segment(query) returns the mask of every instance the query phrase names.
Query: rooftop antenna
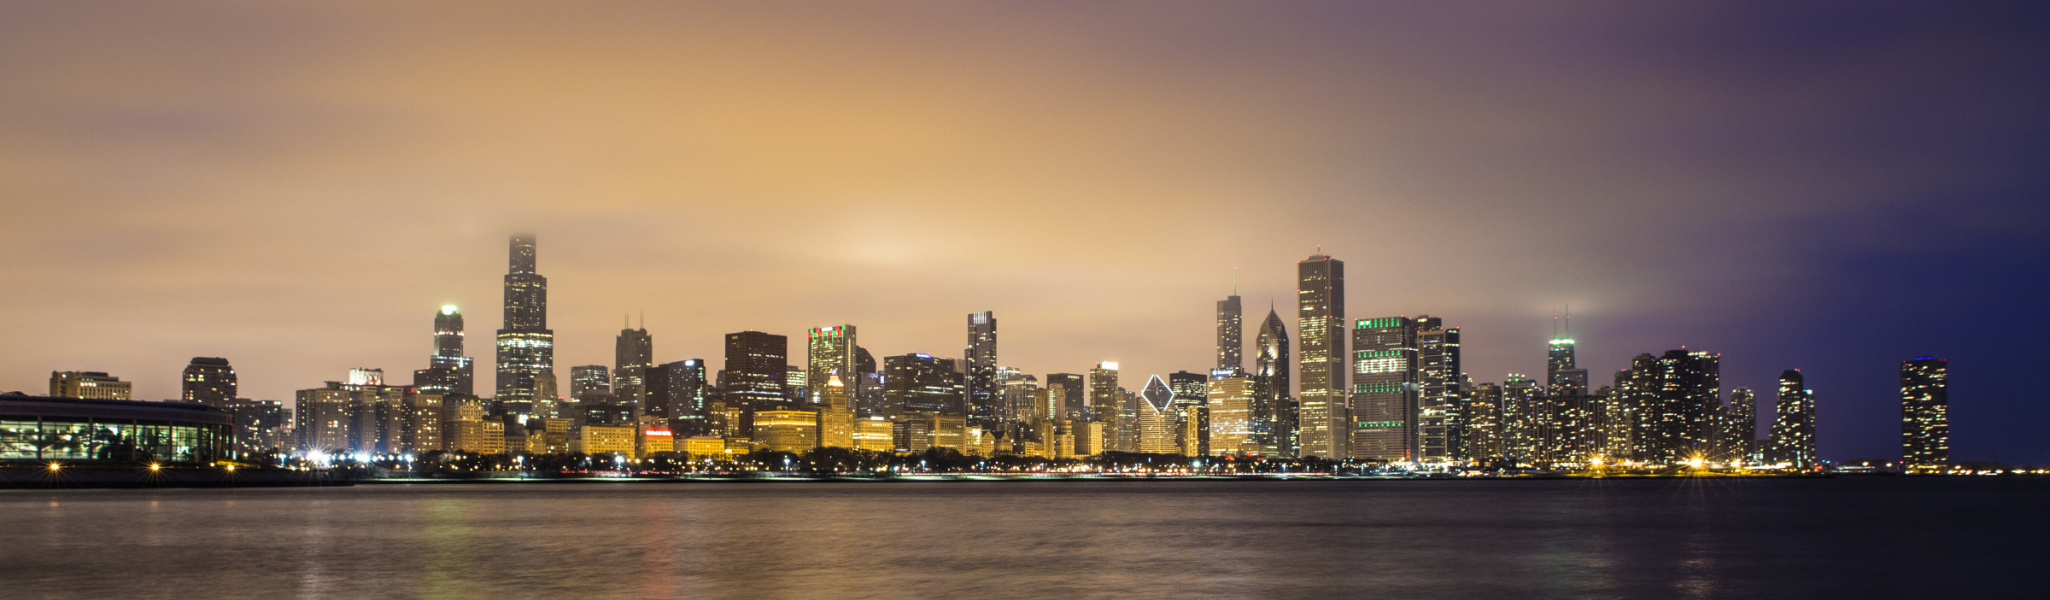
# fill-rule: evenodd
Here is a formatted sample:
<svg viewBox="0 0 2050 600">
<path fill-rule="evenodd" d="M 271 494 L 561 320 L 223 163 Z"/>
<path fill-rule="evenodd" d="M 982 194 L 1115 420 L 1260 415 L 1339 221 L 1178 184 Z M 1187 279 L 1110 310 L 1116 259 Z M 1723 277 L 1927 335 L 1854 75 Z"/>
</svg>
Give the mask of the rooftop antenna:
<svg viewBox="0 0 2050 600">
<path fill-rule="evenodd" d="M 640 314 L 640 328 L 644 330 L 645 328 L 645 313 L 643 309 Z"/>
<path fill-rule="evenodd" d="M 1233 287 L 1233 296 L 1238 296 L 1238 283 L 1237 278 L 1238 270 L 1238 266 L 1234 264 L 1232 277 Z"/>
<path fill-rule="evenodd" d="M 1566 334 L 1570 336 L 1570 303 L 1566 303 L 1565 306 L 1564 329 Z"/>
<path fill-rule="evenodd" d="M 1552 339 L 1555 340 L 1559 339 L 1560 327 L 1559 311 L 1555 310 L 1552 315 Z"/>
</svg>

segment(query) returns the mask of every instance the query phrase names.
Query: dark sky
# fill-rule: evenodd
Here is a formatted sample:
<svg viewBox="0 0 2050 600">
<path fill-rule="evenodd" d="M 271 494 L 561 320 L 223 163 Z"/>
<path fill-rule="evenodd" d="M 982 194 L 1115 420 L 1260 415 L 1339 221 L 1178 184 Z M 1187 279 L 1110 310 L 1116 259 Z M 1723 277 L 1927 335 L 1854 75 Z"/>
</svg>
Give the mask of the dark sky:
<svg viewBox="0 0 2050 600">
<path fill-rule="evenodd" d="M 338 4 L 17 2 L 0 5 L 0 274 L 0 388 L 43 391 L 49 370 L 106 370 L 136 383 L 139 398 L 175 397 L 177 373 L 192 355 L 229 357 L 251 397 L 282 399 L 358 367 L 382 367 L 401 383 L 425 363 L 433 312 L 444 302 L 464 306 L 480 375 L 488 374 L 507 234 L 538 233 L 560 366 L 609 362 L 618 319 L 645 311 L 659 361 L 718 356 L 721 333 L 753 328 L 799 337 L 808 326 L 853 322 L 876 353 L 960 354 L 967 312 L 997 311 L 1004 363 L 1043 375 L 1116 359 L 1129 379 L 1211 364 L 1212 303 L 1230 291 L 1234 266 L 1254 324 L 1271 298 L 1292 324 L 1293 265 L 1318 247 L 1348 263 L 1350 317 L 1434 314 L 1466 329 L 1468 369 L 1479 382 L 1541 371 L 1552 310 L 1571 303 L 1584 366 L 1602 383 L 1632 355 L 1683 346 L 1722 353 L 1726 387 L 1770 389 L 1780 369 L 1802 368 L 1817 391 L 1821 453 L 1830 459 L 1897 456 L 1897 362 L 1923 354 L 1951 358 L 1954 457 L 2048 463 L 2044 280 L 2050 260 L 2050 17 L 2039 3 L 1447 3 L 778 3 L 680 7 L 651 3 Z"/>
</svg>

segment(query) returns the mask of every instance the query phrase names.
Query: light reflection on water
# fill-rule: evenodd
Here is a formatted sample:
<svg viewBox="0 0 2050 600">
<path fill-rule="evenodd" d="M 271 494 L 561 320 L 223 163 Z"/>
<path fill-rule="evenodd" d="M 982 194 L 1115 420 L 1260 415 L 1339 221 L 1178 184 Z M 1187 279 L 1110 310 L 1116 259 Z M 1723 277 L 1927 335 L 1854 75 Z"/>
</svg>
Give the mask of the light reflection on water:
<svg viewBox="0 0 2050 600">
<path fill-rule="evenodd" d="M 804 598 L 1559 597 L 1911 597 L 2013 592 L 2032 564 L 2046 521 L 2036 508 L 2050 498 L 2050 484 L 2039 480 L 1925 480 L 1840 478 L 1831 480 L 1676 480 L 1257 482 L 990 482 L 782 484 L 573 484 L 370 486 L 328 489 L 0 492 L 0 597 L 245 598 L 590 598 Z"/>
</svg>

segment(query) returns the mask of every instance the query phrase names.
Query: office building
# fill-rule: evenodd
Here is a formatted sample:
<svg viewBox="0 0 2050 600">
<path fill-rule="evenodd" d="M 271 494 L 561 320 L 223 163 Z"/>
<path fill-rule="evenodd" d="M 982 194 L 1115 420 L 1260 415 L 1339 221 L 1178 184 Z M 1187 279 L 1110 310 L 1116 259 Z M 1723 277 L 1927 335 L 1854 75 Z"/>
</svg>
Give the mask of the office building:
<svg viewBox="0 0 2050 600">
<path fill-rule="evenodd" d="M 820 400 L 817 429 L 819 447 L 855 448 L 854 429 L 854 412 L 852 404 L 851 391 L 837 372 L 827 373 L 827 383 L 819 388 Z"/>
<path fill-rule="evenodd" d="M 1425 463 L 1442 464 L 1464 460 L 1460 409 L 1465 395 L 1460 329 L 1444 327 L 1442 319 L 1425 315 L 1416 318 L 1417 328 L 1418 384 L 1416 422 L 1416 459 Z"/>
<path fill-rule="evenodd" d="M 1084 375 L 1068 373 L 1052 373 L 1047 376 L 1046 386 L 1050 393 L 1050 400 L 1058 412 L 1053 418 L 1060 420 L 1088 420 L 1087 385 Z"/>
<path fill-rule="evenodd" d="M 997 321 L 991 310 L 967 315 L 967 345 L 965 353 L 966 386 L 967 420 L 970 426 L 990 428 L 1001 423 L 998 406 L 998 383 L 996 379 L 997 351 Z"/>
<path fill-rule="evenodd" d="M 509 272 L 504 278 L 504 327 L 497 332 L 496 385 L 495 400 L 499 402 L 553 404 L 553 393 L 544 393 L 545 375 L 553 372 L 553 334 L 547 325 L 547 281 L 536 271 L 537 251 L 534 236 L 513 236 L 510 245 Z"/>
<path fill-rule="evenodd" d="M 1358 320 L 1353 330 L 1351 377 L 1353 386 L 1349 404 L 1352 458 L 1391 462 L 1414 461 L 1417 432 L 1417 397 L 1419 390 L 1418 326 L 1415 320 L 1399 316 Z"/>
<path fill-rule="evenodd" d="M 1493 383 L 1483 383 L 1474 386 L 1462 405 L 1461 415 L 1462 445 L 1465 459 L 1475 465 L 1494 465 L 1505 459 L 1505 425 L 1503 401 L 1504 395 L 1502 387 Z"/>
<path fill-rule="evenodd" d="M 813 410 L 762 410 L 756 412 L 754 419 L 754 440 L 759 448 L 779 452 L 804 453 L 818 446 L 819 418 L 818 412 Z"/>
<path fill-rule="evenodd" d="M 807 333 L 807 361 L 804 378 L 808 389 L 808 395 L 814 403 L 823 403 L 824 388 L 836 373 L 852 401 L 858 394 L 860 372 L 856 328 L 853 324 L 812 328 Z"/>
<path fill-rule="evenodd" d="M 1298 263 L 1299 294 L 1298 298 L 1299 390 L 1299 456 L 1343 459 L 1351 455 L 1347 431 L 1351 421 L 1347 409 L 1347 370 L 1351 365 L 1346 352 L 1345 296 L 1343 262 L 1318 253 Z"/>
<path fill-rule="evenodd" d="M 602 365 L 583 365 L 571 367 L 571 399 L 578 402 L 611 402 L 613 397 L 609 367 Z"/>
<path fill-rule="evenodd" d="M 1284 457 L 1298 457 L 1300 448 L 1298 436 L 1299 406 L 1292 394 L 1291 359 L 1290 341 L 1285 325 L 1273 307 L 1263 321 L 1256 342 L 1255 369 L 1251 375 L 1255 393 L 1249 408 L 1249 434 L 1259 449 L 1248 452 L 1267 456 Z M 1213 372 L 1213 380 L 1221 376 Z"/>
<path fill-rule="evenodd" d="M 1757 461 L 1756 436 L 1756 400 L 1754 392 L 1749 387 L 1736 387 L 1731 392 L 1723 425 L 1721 455 L 1722 460 L 1742 464 L 1752 464 Z"/>
<path fill-rule="evenodd" d="M 1814 432 L 1815 410 L 1813 392 L 1805 386 L 1805 378 L 1798 369 L 1784 371 L 1779 380 L 1778 400 L 1770 433 L 1775 462 L 1797 469 L 1810 469 L 1820 464 L 1816 454 Z"/>
<path fill-rule="evenodd" d="M 615 356 L 615 367 L 612 373 L 612 394 L 615 401 L 633 407 L 637 414 L 649 414 L 646 399 L 646 373 L 648 368 L 653 366 L 652 338 L 644 326 L 640 328 L 623 328 L 616 337 Z"/>
<path fill-rule="evenodd" d="M 435 315 L 434 324 L 435 329 L 434 346 L 427 368 L 414 371 L 414 385 L 421 393 L 474 395 L 474 367 L 472 358 L 465 356 L 464 318 L 456 305 L 443 305 Z"/>
<path fill-rule="evenodd" d="M 1219 371 L 1219 375 L 1208 382 L 1209 455 L 1216 456 L 1263 453 L 1261 445 L 1252 435 L 1251 410 L 1256 394 L 1256 381 L 1242 374 Z"/>
<path fill-rule="evenodd" d="M 232 409 L 233 400 L 238 397 L 238 380 L 235 372 L 225 358 L 211 357 L 194 357 L 183 371 L 181 379 L 181 399 L 185 402 L 196 403 L 219 409 Z"/>
<path fill-rule="evenodd" d="M 679 437 L 705 436 L 711 433 L 708 413 L 710 403 L 716 391 L 708 377 L 706 362 L 701 359 L 686 359 L 649 368 L 646 379 L 649 414 L 667 419 L 670 430 Z"/>
<path fill-rule="evenodd" d="M 963 386 L 963 375 L 957 367 L 956 359 L 936 357 L 928 354 L 914 353 L 884 358 L 885 375 L 884 379 L 886 412 L 888 416 L 911 415 L 938 415 L 963 416 L 966 412 Z"/>
<path fill-rule="evenodd" d="M 1905 472 L 1924 472 L 1945 469 L 1950 461 L 1947 414 L 1947 360 L 1928 357 L 1921 357 L 1902 362 L 1900 373 L 1902 408 L 1902 465 Z"/>
<path fill-rule="evenodd" d="M 53 371 L 50 378 L 49 387 L 49 397 L 64 398 L 118 400 L 132 400 L 132 383 L 121 380 L 104 372 L 90 371 Z"/>
<path fill-rule="evenodd" d="M 744 331 L 725 335 L 725 364 L 717 379 L 724 402 L 747 411 L 772 410 L 790 406 L 784 385 L 789 373 L 787 358 L 787 337 L 756 331 Z"/>
<path fill-rule="evenodd" d="M 1119 436 L 1130 428 L 1123 426 L 1124 414 L 1118 381 L 1119 363 L 1105 361 L 1090 369 L 1088 397 L 1090 420 L 1104 423 L 1104 451 L 1124 451 L 1124 444 Z"/>
<path fill-rule="evenodd" d="M 1215 368 L 1221 370 L 1244 369 L 1243 357 L 1242 324 L 1243 311 L 1240 297 L 1235 289 L 1233 294 L 1217 302 L 1217 312 L 1216 317 L 1217 329 L 1216 346 L 1217 360 Z"/>
<path fill-rule="evenodd" d="M 1138 403 L 1135 431 L 1136 437 L 1135 450 L 1140 453 L 1163 454 L 1173 454 L 1179 452 L 1177 420 L 1178 411 L 1173 393 L 1168 383 L 1158 375 L 1150 376 L 1147 383 L 1137 395 Z"/>
</svg>

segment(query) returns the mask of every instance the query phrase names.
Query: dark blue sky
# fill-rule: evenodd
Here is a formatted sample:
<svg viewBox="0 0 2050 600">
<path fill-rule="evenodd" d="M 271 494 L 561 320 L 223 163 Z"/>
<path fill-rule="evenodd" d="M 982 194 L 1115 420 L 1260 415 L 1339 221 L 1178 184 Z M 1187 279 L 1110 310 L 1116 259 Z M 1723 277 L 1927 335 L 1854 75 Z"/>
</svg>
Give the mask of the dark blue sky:
<svg viewBox="0 0 2050 600">
<path fill-rule="evenodd" d="M 539 233 L 561 366 L 608 363 L 619 316 L 645 311 L 660 361 L 718 356 L 721 333 L 754 328 L 798 337 L 806 327 L 853 322 L 876 354 L 959 354 L 967 312 L 998 311 L 1003 362 L 1032 373 L 1081 372 L 1100 359 L 1122 362 L 1128 379 L 1210 365 L 1210 308 L 1237 276 L 1249 310 L 1275 300 L 1292 323 L 1294 262 L 1321 248 L 1348 263 L 1350 317 L 1432 314 L 1466 329 L 1469 372 L 1480 382 L 1541 371 L 1551 311 L 1571 303 L 1584 364 L 1602 382 L 1633 355 L 1684 346 L 1722 353 L 1726 385 L 1770 389 L 1780 369 L 1802 368 L 1818 394 L 1820 447 L 1826 459 L 1897 454 L 1895 368 L 1914 355 L 1951 358 L 1954 457 L 2047 464 L 2043 278 L 2050 255 L 2050 12 L 2039 3 L 1456 3 L 956 3 L 670 6 L 634 2 L 447 7 L 394 3 L 151 6 L 71 1 L 0 5 L 0 235 L 0 276 L 12 284 L 0 312 L 0 389 L 40 390 L 49 370 L 107 370 L 135 382 L 143 398 L 175 396 L 177 371 L 192 355 L 229 357 L 252 397 L 281 399 L 362 366 L 400 374 L 424 366 L 432 313 L 445 302 L 464 306 L 473 335 L 496 329 L 505 235 Z M 481 333 L 469 352 L 491 369 Z"/>
</svg>

